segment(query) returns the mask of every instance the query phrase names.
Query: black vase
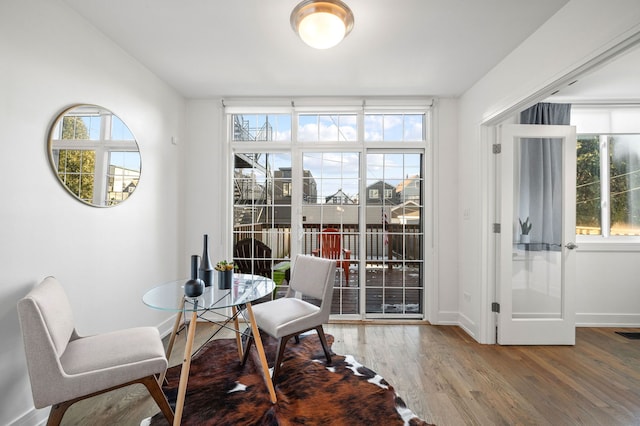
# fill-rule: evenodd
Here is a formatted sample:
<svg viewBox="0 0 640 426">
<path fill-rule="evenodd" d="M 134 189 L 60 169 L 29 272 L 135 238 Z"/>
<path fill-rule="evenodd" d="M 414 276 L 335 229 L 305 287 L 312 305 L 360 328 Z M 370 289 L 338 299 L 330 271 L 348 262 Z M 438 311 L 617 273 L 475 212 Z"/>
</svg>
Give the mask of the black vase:
<svg viewBox="0 0 640 426">
<path fill-rule="evenodd" d="M 232 285 L 233 277 L 233 270 L 228 270 L 224 271 L 218 271 L 218 288 L 221 289 L 231 289 Z"/>
<path fill-rule="evenodd" d="M 198 262 L 199 256 L 195 255 L 191 255 L 191 278 L 185 283 L 184 288 L 184 292 L 187 297 L 197 297 L 203 294 L 205 286 L 203 281 L 198 278 Z"/>
<path fill-rule="evenodd" d="M 199 269 L 199 277 L 204 283 L 206 287 L 213 285 L 213 273 L 214 269 L 211 262 L 209 255 L 208 240 L 208 236 L 206 233 L 204 236 L 204 244 L 202 257 Z"/>
</svg>

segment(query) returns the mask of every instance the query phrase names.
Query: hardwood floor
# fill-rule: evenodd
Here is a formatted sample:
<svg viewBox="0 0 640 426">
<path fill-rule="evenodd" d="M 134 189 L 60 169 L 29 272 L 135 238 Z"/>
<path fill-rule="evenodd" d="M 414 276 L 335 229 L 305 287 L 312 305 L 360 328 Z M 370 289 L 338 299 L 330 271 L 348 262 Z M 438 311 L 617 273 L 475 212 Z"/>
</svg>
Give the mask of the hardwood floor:
<svg viewBox="0 0 640 426">
<path fill-rule="evenodd" d="M 631 340 L 615 334 L 617 330 L 636 331 L 640 329 L 577 328 L 576 346 L 503 346 L 479 344 L 456 326 L 330 324 L 324 329 L 335 338 L 332 348 L 338 354 L 351 354 L 360 362 L 383 376 L 395 389 L 411 410 L 424 420 L 441 425 L 640 425 L 640 340 Z M 96 397 L 71 407 L 63 420 L 64 425 L 83 424 L 138 425 L 140 420 L 159 411 L 141 386 L 136 385 L 122 391 Z M 171 365 L 181 362 L 184 334 L 179 338 L 171 360 Z M 207 325 L 198 326 L 197 340 L 205 337 Z"/>
<path fill-rule="evenodd" d="M 350 352 L 364 364 L 388 379 L 413 411 L 426 420 L 441 425 L 511 425 L 516 424 L 547 425 L 640 425 L 640 340 L 630 340 L 615 334 L 612 328 L 577 328 L 577 344 L 573 347 L 555 346 L 513 347 L 478 344 L 458 327 L 442 326 L 332 326 L 328 330 L 337 339 L 332 348 L 339 353 Z"/>
</svg>

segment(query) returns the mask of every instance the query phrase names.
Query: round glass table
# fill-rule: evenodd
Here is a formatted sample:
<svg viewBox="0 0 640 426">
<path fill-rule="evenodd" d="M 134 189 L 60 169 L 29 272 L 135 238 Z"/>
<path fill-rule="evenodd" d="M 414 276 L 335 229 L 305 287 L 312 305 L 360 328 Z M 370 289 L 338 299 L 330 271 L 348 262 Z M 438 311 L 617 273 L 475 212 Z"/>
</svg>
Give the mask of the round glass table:
<svg viewBox="0 0 640 426">
<path fill-rule="evenodd" d="M 166 355 L 170 357 L 177 333 L 181 324 L 181 320 L 187 313 L 191 314 L 188 330 L 179 384 L 173 425 L 180 425 L 186 395 L 186 391 L 191 360 L 193 353 L 193 345 L 198 315 L 208 311 L 232 309 L 232 315 L 226 318 L 224 325 L 233 321 L 240 360 L 244 357 L 238 319 L 239 314 L 244 313 L 253 334 L 266 385 L 270 395 L 272 403 L 276 402 L 275 390 L 271 379 L 264 349 L 251 307 L 251 303 L 272 293 L 276 286 L 274 281 L 269 278 L 248 274 L 234 274 L 230 289 L 218 289 L 218 274 L 215 274 L 213 286 L 205 287 L 204 293 L 197 297 L 187 297 L 184 293 L 184 285 L 189 279 L 176 280 L 159 285 L 148 290 L 143 296 L 143 303 L 151 308 L 168 311 L 177 312 Z M 164 380 L 164 374 L 158 379 L 161 384 Z"/>
<path fill-rule="evenodd" d="M 217 273 L 215 274 L 214 285 L 207 287 L 202 295 L 194 298 L 184 296 L 184 284 L 189 279 L 176 280 L 159 285 L 147 291 L 143 296 L 143 303 L 152 308 L 162 310 L 185 312 L 214 310 L 243 305 L 257 300 L 272 293 L 275 287 L 275 282 L 269 278 L 261 276 L 248 274 L 234 274 L 231 289 L 218 289 Z"/>
</svg>

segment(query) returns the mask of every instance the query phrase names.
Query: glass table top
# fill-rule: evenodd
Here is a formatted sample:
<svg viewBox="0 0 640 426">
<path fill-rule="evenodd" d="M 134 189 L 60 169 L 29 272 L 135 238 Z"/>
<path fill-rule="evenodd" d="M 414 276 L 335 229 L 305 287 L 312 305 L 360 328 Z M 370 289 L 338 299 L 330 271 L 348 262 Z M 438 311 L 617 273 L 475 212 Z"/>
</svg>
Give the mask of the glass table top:
<svg viewBox="0 0 640 426">
<path fill-rule="evenodd" d="M 262 276 L 247 274 L 234 274 L 231 289 L 218 289 L 217 274 L 215 274 L 213 286 L 205 287 L 204 293 L 198 297 L 186 297 L 184 293 L 184 285 L 189 279 L 183 279 L 165 283 L 152 288 L 143 295 L 143 303 L 152 308 L 171 311 L 181 311 L 181 301 L 184 299 L 184 311 L 201 311 L 226 308 L 245 304 L 254 301 L 270 294 L 276 288 L 273 280 Z"/>
</svg>

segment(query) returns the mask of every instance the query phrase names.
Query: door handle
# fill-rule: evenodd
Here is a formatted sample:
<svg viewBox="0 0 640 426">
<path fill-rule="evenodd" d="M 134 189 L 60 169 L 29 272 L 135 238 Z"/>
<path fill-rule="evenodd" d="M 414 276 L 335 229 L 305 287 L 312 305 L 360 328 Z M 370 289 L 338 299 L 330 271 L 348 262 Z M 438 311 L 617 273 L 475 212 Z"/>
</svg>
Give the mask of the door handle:
<svg viewBox="0 0 640 426">
<path fill-rule="evenodd" d="M 566 244 L 565 247 L 570 250 L 573 250 L 579 247 L 575 244 L 576 243 L 570 242 Z"/>
</svg>

